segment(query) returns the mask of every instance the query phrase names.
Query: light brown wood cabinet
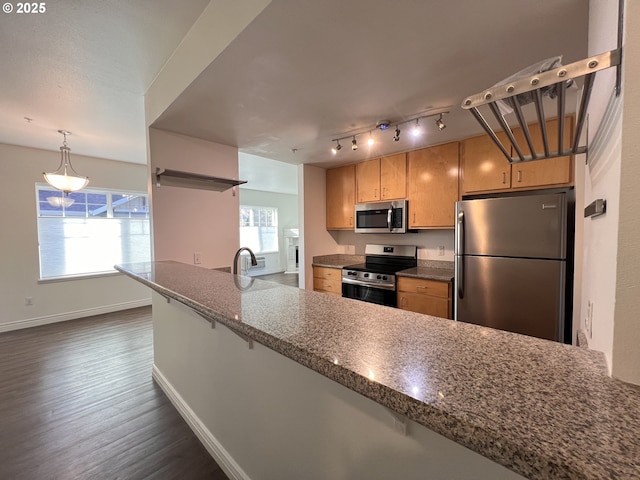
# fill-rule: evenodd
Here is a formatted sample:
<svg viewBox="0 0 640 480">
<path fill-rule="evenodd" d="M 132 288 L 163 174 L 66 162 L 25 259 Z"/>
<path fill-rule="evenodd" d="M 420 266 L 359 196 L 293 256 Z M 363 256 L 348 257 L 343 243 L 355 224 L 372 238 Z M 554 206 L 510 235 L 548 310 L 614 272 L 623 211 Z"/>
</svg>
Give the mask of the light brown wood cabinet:
<svg viewBox="0 0 640 480">
<path fill-rule="evenodd" d="M 557 158 L 510 164 L 499 149 L 486 134 L 464 140 L 461 146 L 461 195 L 469 194 L 518 190 L 524 190 L 573 185 L 573 162 L 570 156 Z M 529 128 L 534 148 L 538 154 L 543 154 L 543 149 L 539 125 L 533 123 Z M 551 151 L 557 150 L 557 118 L 547 121 L 547 129 Z M 531 155 L 521 128 L 515 128 L 513 133 L 525 156 Z M 566 117 L 564 134 L 565 148 L 569 147 L 572 131 L 573 117 Z M 500 140 L 511 152 L 511 156 L 515 156 L 505 133 L 500 131 L 496 134 Z"/>
<path fill-rule="evenodd" d="M 314 291 L 322 292 L 340 296 L 342 295 L 342 270 L 339 268 L 321 267 L 313 266 L 313 273 Z"/>
<path fill-rule="evenodd" d="M 511 165 L 500 150 L 488 135 L 484 135 L 466 139 L 461 142 L 461 164 L 460 175 L 461 195 L 480 192 L 509 190 L 511 186 Z M 504 132 L 498 132 L 497 135 L 503 145 L 509 145 L 508 139 Z"/>
<path fill-rule="evenodd" d="M 406 198 L 407 167 L 406 166 L 406 153 L 401 153 L 367 161 L 356 164 L 357 203 L 373 202 Z"/>
<path fill-rule="evenodd" d="M 458 198 L 459 150 L 459 142 L 445 144 L 408 152 L 408 172 L 409 228 L 454 228 L 454 205 Z"/>
<path fill-rule="evenodd" d="M 355 181 L 355 164 L 354 164 L 326 170 L 326 230 L 350 229 L 354 228 Z"/>
<path fill-rule="evenodd" d="M 399 276 L 397 286 L 397 299 L 398 307 L 405 310 L 451 319 L 452 317 L 452 283 L 433 280 Z"/>
<path fill-rule="evenodd" d="M 512 164 L 512 178 L 511 185 L 512 189 L 530 189 L 536 187 L 563 186 L 573 184 L 573 164 L 571 156 L 554 158 Z M 558 123 L 557 118 L 547 122 L 547 132 L 550 151 L 557 151 L 558 141 L 557 133 Z M 529 126 L 530 134 L 534 148 L 537 154 L 542 155 L 544 150 L 539 124 Z M 570 148 L 573 128 L 572 117 L 566 117 L 563 140 L 564 149 Z M 527 145 L 522 129 L 518 128 L 512 131 L 519 145 Z M 527 146 L 522 154 L 526 155 L 530 154 Z"/>
</svg>

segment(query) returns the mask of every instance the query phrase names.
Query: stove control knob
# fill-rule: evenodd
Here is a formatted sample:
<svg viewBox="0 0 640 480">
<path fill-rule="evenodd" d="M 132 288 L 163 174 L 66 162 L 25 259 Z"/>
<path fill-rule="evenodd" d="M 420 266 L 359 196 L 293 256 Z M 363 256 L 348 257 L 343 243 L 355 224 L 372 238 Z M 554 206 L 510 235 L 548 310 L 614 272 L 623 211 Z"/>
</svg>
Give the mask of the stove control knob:
<svg viewBox="0 0 640 480">
<path fill-rule="evenodd" d="M 388 278 L 387 276 L 382 276 L 382 280 L 386 281 Z"/>
<path fill-rule="evenodd" d="M 366 278 L 370 277 L 369 276 L 369 273 L 364 273 L 363 277 L 364 276 Z"/>
<path fill-rule="evenodd" d="M 380 280 L 384 278 L 380 275 L 377 275 L 377 280 Z"/>
</svg>

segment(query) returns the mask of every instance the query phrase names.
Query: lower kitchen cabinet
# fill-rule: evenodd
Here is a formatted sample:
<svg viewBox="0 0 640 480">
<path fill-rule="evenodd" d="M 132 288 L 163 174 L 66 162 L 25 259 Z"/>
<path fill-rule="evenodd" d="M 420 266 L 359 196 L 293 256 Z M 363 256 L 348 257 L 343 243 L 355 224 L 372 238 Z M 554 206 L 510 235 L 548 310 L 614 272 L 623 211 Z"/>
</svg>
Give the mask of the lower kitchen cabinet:
<svg viewBox="0 0 640 480">
<path fill-rule="evenodd" d="M 340 296 L 342 295 L 342 270 L 339 268 L 319 267 L 313 266 L 313 273 L 314 291 L 322 292 Z"/>
<path fill-rule="evenodd" d="M 411 277 L 398 277 L 397 284 L 397 299 L 398 307 L 405 310 L 446 318 L 452 319 L 452 283 L 440 281 L 415 278 Z"/>
</svg>

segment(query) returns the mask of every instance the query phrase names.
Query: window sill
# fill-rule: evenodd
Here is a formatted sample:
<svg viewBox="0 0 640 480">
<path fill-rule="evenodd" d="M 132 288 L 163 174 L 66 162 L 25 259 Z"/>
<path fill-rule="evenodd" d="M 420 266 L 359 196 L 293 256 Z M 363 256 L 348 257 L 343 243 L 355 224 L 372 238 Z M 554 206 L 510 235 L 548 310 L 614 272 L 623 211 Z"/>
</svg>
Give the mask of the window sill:
<svg viewBox="0 0 640 480">
<path fill-rule="evenodd" d="M 115 271 L 95 272 L 97 273 L 69 275 L 54 277 L 40 278 L 37 282 L 38 284 L 42 284 L 62 282 L 78 280 L 82 280 L 115 276 L 119 276 L 124 275 L 120 272 L 113 270 Z"/>
</svg>

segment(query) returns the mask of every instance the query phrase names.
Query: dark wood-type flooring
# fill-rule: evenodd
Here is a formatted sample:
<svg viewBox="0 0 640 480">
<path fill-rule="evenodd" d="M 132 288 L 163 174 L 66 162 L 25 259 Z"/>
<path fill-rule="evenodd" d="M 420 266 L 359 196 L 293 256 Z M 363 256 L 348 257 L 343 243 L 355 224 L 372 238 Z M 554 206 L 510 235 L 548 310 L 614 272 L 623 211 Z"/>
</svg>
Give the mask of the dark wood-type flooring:
<svg viewBox="0 0 640 480">
<path fill-rule="evenodd" d="M 254 277 L 262 280 L 266 280 L 278 283 L 284 285 L 299 287 L 299 277 L 298 273 L 288 273 L 280 272 L 282 273 L 277 273 L 258 276 Z"/>
<path fill-rule="evenodd" d="M 151 308 L 147 307 L 0 334 L 0 479 L 98 479 L 228 479 L 223 473 L 151 377 L 152 351 Z"/>
</svg>

